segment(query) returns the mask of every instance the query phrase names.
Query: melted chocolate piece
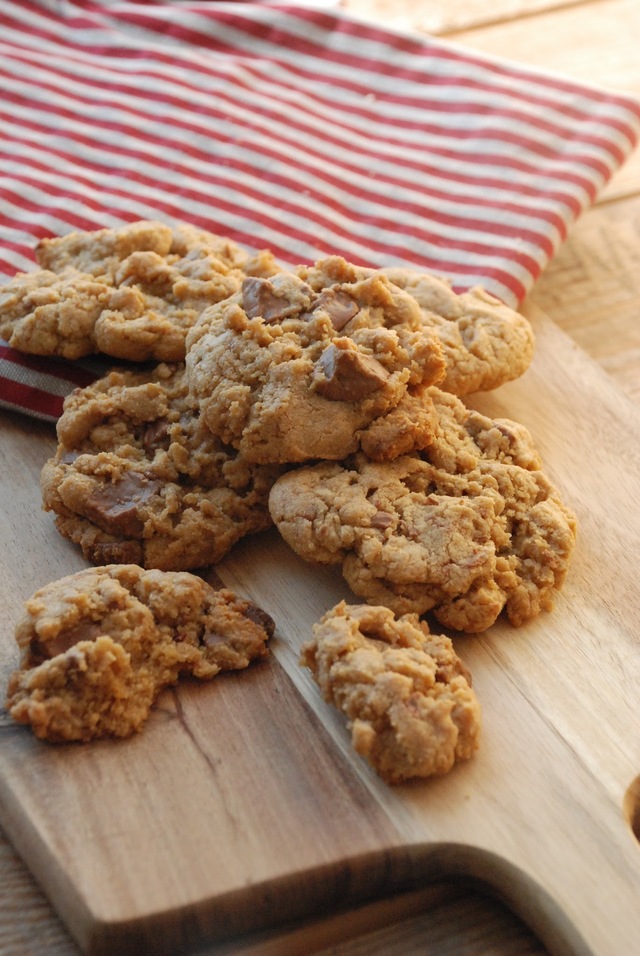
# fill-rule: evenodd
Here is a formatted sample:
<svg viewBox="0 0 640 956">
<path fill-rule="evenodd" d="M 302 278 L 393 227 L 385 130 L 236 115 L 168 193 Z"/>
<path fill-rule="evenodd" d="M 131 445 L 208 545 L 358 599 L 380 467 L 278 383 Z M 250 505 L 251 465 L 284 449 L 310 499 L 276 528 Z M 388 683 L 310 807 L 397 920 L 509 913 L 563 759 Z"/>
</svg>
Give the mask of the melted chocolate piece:
<svg viewBox="0 0 640 956">
<path fill-rule="evenodd" d="M 262 317 L 265 323 L 276 322 L 297 312 L 298 307 L 285 298 L 276 295 L 272 283 L 267 279 L 256 277 L 248 277 L 243 280 L 242 287 L 242 307 L 249 318 Z"/>
<path fill-rule="evenodd" d="M 29 647 L 31 659 L 36 664 L 64 653 L 72 647 L 81 641 L 93 641 L 104 632 L 100 622 L 88 621 L 80 621 L 77 625 L 59 632 L 56 636 L 49 640 L 43 641 L 36 637 L 31 640 Z"/>
<path fill-rule="evenodd" d="M 325 376 L 316 383 L 316 391 L 328 400 L 351 402 L 359 401 L 385 385 L 390 373 L 374 358 L 352 349 L 341 349 L 331 344 L 322 354 L 318 363 Z"/>
<path fill-rule="evenodd" d="M 378 511 L 372 518 L 370 523 L 373 528 L 384 530 L 394 524 L 394 516 L 388 512 Z"/>
<path fill-rule="evenodd" d="M 169 440 L 168 431 L 170 423 L 168 419 L 162 418 L 148 424 L 145 428 L 142 435 L 142 443 L 147 454 L 151 455 L 157 447 L 168 448 Z"/>
<path fill-rule="evenodd" d="M 241 609 L 244 616 L 262 628 L 266 632 L 269 637 L 273 636 L 275 629 L 275 623 L 273 619 L 270 615 L 257 605 L 251 602 L 246 602 L 246 606 Z"/>
<path fill-rule="evenodd" d="M 155 495 L 161 487 L 161 483 L 137 472 L 131 472 L 118 482 L 103 485 L 96 489 L 86 501 L 83 511 L 84 516 L 107 532 L 128 537 L 141 537 L 144 527 L 144 521 L 139 515 L 139 508 Z"/>
<path fill-rule="evenodd" d="M 320 295 L 316 301 L 312 311 L 315 312 L 319 310 L 325 311 L 328 315 L 333 326 L 336 331 L 341 331 L 348 323 L 359 311 L 359 307 L 355 301 L 346 293 L 339 290 L 329 289 L 325 289 Z"/>
</svg>

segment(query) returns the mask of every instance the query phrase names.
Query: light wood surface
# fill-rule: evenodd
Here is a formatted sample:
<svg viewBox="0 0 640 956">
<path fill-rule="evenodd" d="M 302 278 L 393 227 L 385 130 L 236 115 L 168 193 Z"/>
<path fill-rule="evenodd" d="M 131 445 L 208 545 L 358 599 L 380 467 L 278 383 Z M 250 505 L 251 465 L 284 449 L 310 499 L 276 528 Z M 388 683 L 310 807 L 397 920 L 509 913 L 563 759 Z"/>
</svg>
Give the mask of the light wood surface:
<svg viewBox="0 0 640 956">
<path fill-rule="evenodd" d="M 280 623 L 272 662 L 216 688 L 188 687 L 166 695 L 144 735 L 122 747 L 75 748 L 72 767 L 0 719 L 3 821 L 51 897 L 83 942 L 101 920 L 181 906 L 191 910 L 189 921 L 169 917 L 142 931 L 157 949 L 186 937 L 192 952 L 213 954 L 374 953 L 502 954 L 586 951 L 575 931 L 601 956 L 636 952 L 640 851 L 630 825 L 638 801 L 629 789 L 640 771 L 637 737 L 638 665 L 638 543 L 640 348 L 639 228 L 640 162 L 635 155 L 578 223 L 530 297 L 528 307 L 538 333 L 539 353 L 526 378 L 484 399 L 484 407 L 520 419 L 533 430 L 547 465 L 580 515 L 581 533 L 574 566 L 556 609 L 523 633 L 501 628 L 488 638 L 459 640 L 459 650 L 471 665 L 485 712 L 484 744 L 476 760 L 440 782 L 389 792 L 353 758 L 340 719 L 323 704 L 294 657 L 311 618 L 343 588 L 332 574 L 299 599 L 308 579 L 270 537 L 241 548 L 219 569 L 224 580 L 263 601 Z M 637 47 L 640 10 L 634 0 L 555 4 L 518 2 L 486 4 L 400 2 L 368 5 L 368 16 L 402 26 L 401 17 L 440 10 L 441 22 L 427 28 L 475 48 L 625 91 L 640 93 Z M 51 429 L 14 415 L 2 417 L 1 543 L 5 618 L 14 620 L 21 600 L 41 583 L 84 564 L 40 512 L 36 475 L 53 442 Z M 70 956 L 79 950 L 8 842 L 0 842 L 0 953 Z M 213 945 L 196 941 L 212 929 L 216 908 L 202 899 L 226 889 L 236 894 L 218 912 L 242 928 L 249 916 L 268 923 L 277 899 L 246 886 L 274 872 L 297 874 L 277 887 L 283 911 L 296 925 Z M 455 878 L 427 887 L 426 877 L 454 867 L 502 889 L 507 906 Z M 340 912 L 349 902 L 376 890 L 390 899 Z M 17 659 L 9 641 L 1 644 L 2 680 Z M 472 853 L 424 850 L 442 840 L 475 848 Z M 273 778 L 261 769 L 265 753 L 278 756 Z M 416 882 L 412 893 L 389 897 L 405 878 Z M 229 755 L 242 754 L 243 774 L 228 770 Z M 301 918 L 304 907 L 318 904 L 322 916 Z M 535 885 L 504 867 L 511 860 Z M 195 848 L 195 864 L 185 865 L 185 848 Z M 130 855 L 144 841 L 145 857 Z M 541 935 L 535 937 L 511 907 Z M 225 728 L 212 742 L 211 726 Z M 213 825 L 223 811 L 227 826 Z"/>
</svg>

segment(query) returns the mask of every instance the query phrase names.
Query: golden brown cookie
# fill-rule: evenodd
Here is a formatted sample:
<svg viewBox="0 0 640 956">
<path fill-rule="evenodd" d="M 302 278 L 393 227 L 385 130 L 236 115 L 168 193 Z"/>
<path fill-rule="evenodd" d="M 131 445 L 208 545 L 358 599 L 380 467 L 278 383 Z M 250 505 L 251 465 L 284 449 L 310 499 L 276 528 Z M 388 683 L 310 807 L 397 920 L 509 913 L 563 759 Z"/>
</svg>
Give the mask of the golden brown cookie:
<svg viewBox="0 0 640 956">
<path fill-rule="evenodd" d="M 397 454 L 395 435 L 403 429 L 402 446 L 420 447 L 430 440 L 433 426 L 429 408 L 424 414 L 414 414 L 419 401 L 428 406 L 428 397 L 417 392 L 442 377 L 444 370 L 441 348 L 435 334 L 426 333 L 417 302 L 379 275 L 364 277 L 344 260 L 334 256 L 315 265 L 313 287 L 292 273 L 281 273 L 268 279 L 246 278 L 241 292 L 206 311 L 188 335 L 186 364 L 191 390 L 210 429 L 223 441 L 239 449 L 248 460 L 260 462 L 298 462 L 314 458 L 338 459 L 362 446 L 368 429 L 399 407 L 397 427 L 379 429 L 368 453 L 384 458 Z"/>
<path fill-rule="evenodd" d="M 53 741 L 83 741 L 106 736 L 127 737 L 142 727 L 159 692 L 185 674 L 208 680 L 223 670 L 238 670 L 267 653 L 266 643 L 275 628 L 272 619 L 258 607 L 225 589 L 216 591 L 200 578 L 187 572 L 146 571 L 135 565 L 117 565 L 84 570 L 56 581 L 38 590 L 26 603 L 26 613 L 16 628 L 15 637 L 21 652 L 20 668 L 9 679 L 6 707 L 18 723 L 29 724 L 37 737 Z"/>
<path fill-rule="evenodd" d="M 189 398 L 183 365 L 161 365 L 147 372 L 114 371 L 85 389 L 78 389 L 66 399 L 57 427 L 59 443 L 56 455 L 44 465 L 41 480 L 44 508 L 56 513 L 56 525 L 61 534 L 80 546 L 85 557 L 96 564 L 131 563 L 168 570 L 188 570 L 217 562 L 242 536 L 269 527 L 268 493 L 280 470 L 277 466 L 251 465 L 234 449 L 222 444 L 204 425 Z"/>
<path fill-rule="evenodd" d="M 313 639 L 302 647 L 301 664 L 310 668 L 325 700 L 340 709 L 347 716 L 353 746 L 388 783 L 394 784 L 415 778 L 448 773 L 456 761 L 470 758 L 478 747 L 481 724 L 480 706 L 471 685 L 470 674 L 456 653 L 449 637 L 430 633 L 426 624 L 410 613 L 396 619 L 388 607 L 347 604 L 342 602 L 326 613 L 314 628 Z"/>
<path fill-rule="evenodd" d="M 231 240 L 184 225 L 172 228 L 160 222 L 142 221 L 114 229 L 72 233 L 66 236 L 41 241 L 35 252 L 42 271 L 16 275 L 0 292 L 0 333 L 15 349 L 42 355 L 59 355 L 74 359 L 96 352 L 131 361 L 178 361 L 184 359 L 186 334 L 204 309 L 234 293 L 247 275 L 267 276 L 278 269 L 272 256 L 265 251 L 252 257 Z"/>
<path fill-rule="evenodd" d="M 48 270 L 17 274 L 6 286 L 0 288 L 0 336 L 18 351 L 39 355 L 57 355 L 69 359 L 77 359 L 94 352 L 96 324 L 109 303 L 112 289 L 103 281 L 70 268 L 58 274 Z"/>
<path fill-rule="evenodd" d="M 270 512 L 280 532 L 293 549 L 308 561 L 341 564 L 344 576 L 354 593 L 368 602 L 388 606 L 397 614 L 432 612 L 444 626 L 477 633 L 492 625 L 503 610 L 513 625 L 522 625 L 549 607 L 564 581 L 575 542 L 576 520 L 541 469 L 539 457 L 526 428 L 508 420 L 494 420 L 466 408 L 458 398 L 432 386 L 431 391 L 440 419 L 440 432 L 426 450 L 378 464 L 357 453 L 341 463 L 327 462 L 285 473 L 275 484 L 270 495 Z"/>
<path fill-rule="evenodd" d="M 459 396 L 493 389 L 522 375 L 530 365 L 534 352 L 534 335 L 531 325 L 525 317 L 479 287 L 475 287 L 461 294 L 456 294 L 445 279 L 412 270 L 394 267 L 381 270 L 394 284 L 411 294 L 421 306 L 425 326 L 434 331 L 442 343 L 446 365 L 446 375 L 440 387 Z"/>
</svg>

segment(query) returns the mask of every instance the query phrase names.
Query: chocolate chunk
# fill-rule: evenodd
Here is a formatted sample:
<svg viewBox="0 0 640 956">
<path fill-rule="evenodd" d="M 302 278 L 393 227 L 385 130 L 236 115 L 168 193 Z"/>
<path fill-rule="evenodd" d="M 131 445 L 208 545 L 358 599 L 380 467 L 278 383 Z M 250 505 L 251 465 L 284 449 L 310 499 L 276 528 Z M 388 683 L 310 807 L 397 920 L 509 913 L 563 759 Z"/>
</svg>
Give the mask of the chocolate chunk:
<svg viewBox="0 0 640 956">
<path fill-rule="evenodd" d="M 262 628 L 266 632 L 269 637 L 272 637 L 275 630 L 275 623 L 273 619 L 270 615 L 257 605 L 251 602 L 246 602 L 245 606 L 241 608 L 244 616 Z"/>
<path fill-rule="evenodd" d="M 249 318 L 262 317 L 266 323 L 278 321 L 298 311 L 298 307 L 285 298 L 276 295 L 272 283 L 267 279 L 256 277 L 248 277 L 243 280 L 242 287 L 242 297 L 243 309 Z"/>
<path fill-rule="evenodd" d="M 338 290 L 330 289 L 326 289 L 320 295 L 316 301 L 312 311 L 315 312 L 321 310 L 327 313 L 333 326 L 336 331 L 341 331 L 347 324 L 359 311 L 359 307 L 355 301 L 346 293 Z"/>
<path fill-rule="evenodd" d="M 384 530 L 394 524 L 394 517 L 392 514 L 382 511 L 378 511 L 372 518 L 370 523 L 373 528 Z"/>
<path fill-rule="evenodd" d="M 168 447 L 168 434 L 169 422 L 167 418 L 162 418 L 148 424 L 144 430 L 142 437 L 142 443 L 145 450 L 150 456 L 157 447 Z"/>
<path fill-rule="evenodd" d="M 101 486 L 93 492 L 84 504 L 83 514 L 105 531 L 130 537 L 141 537 L 144 527 L 144 522 L 139 516 L 139 507 L 150 499 L 161 488 L 161 483 L 142 474 L 131 472 L 118 482 Z"/>
<path fill-rule="evenodd" d="M 53 639 L 42 641 L 35 637 L 31 640 L 29 647 L 31 659 L 34 665 L 63 653 L 81 641 L 92 641 L 104 632 L 100 622 L 82 621 L 73 627 L 60 631 Z"/>
<path fill-rule="evenodd" d="M 316 391 L 328 400 L 351 402 L 359 401 L 382 387 L 389 377 L 389 373 L 375 358 L 363 354 L 353 349 L 343 349 L 331 344 L 322 354 L 318 363 L 325 377 L 316 382 Z"/>
</svg>

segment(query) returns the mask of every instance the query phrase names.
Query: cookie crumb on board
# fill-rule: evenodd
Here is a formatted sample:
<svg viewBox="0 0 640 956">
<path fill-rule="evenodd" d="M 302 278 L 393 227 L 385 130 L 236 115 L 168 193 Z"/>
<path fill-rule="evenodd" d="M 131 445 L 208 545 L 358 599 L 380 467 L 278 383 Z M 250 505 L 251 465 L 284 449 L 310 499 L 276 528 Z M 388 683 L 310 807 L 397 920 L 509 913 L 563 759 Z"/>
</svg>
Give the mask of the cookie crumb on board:
<svg viewBox="0 0 640 956">
<path fill-rule="evenodd" d="M 261 608 L 226 589 L 216 590 L 192 573 L 145 570 L 136 565 L 113 565 L 86 569 L 53 582 L 35 592 L 26 603 L 26 613 L 16 627 L 15 637 L 21 652 L 21 666 L 9 679 L 6 708 L 15 721 L 30 725 L 36 737 L 52 741 L 84 741 L 107 736 L 126 737 L 141 729 L 159 692 L 185 674 L 208 680 L 223 670 L 239 670 L 268 653 L 266 643 L 274 632 L 274 622 Z"/>
<path fill-rule="evenodd" d="M 387 783 L 394 784 L 415 778 L 446 774 L 458 761 L 470 758 L 478 747 L 481 724 L 480 706 L 471 685 L 471 677 L 447 636 L 431 634 L 426 624 L 412 613 L 395 618 L 389 608 L 366 605 L 348 605 L 343 601 L 325 614 L 314 628 L 313 639 L 303 646 L 300 663 L 310 669 L 326 701 L 338 707 L 347 717 L 353 745 Z"/>
</svg>

